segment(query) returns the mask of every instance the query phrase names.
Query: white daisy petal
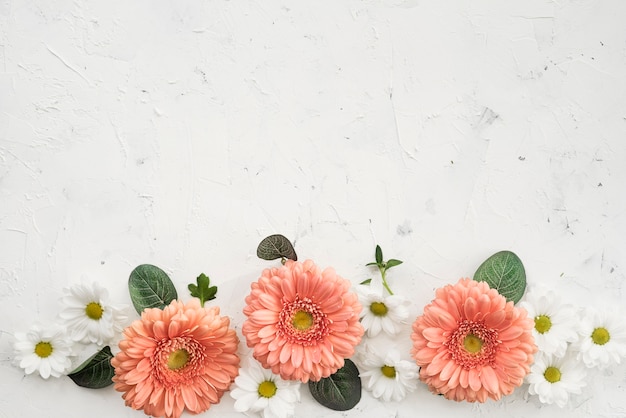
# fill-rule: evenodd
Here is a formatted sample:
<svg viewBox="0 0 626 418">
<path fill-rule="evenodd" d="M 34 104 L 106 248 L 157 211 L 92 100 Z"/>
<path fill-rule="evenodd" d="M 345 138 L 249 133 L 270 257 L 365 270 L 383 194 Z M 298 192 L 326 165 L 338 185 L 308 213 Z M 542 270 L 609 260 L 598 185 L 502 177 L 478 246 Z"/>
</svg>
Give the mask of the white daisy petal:
<svg viewBox="0 0 626 418">
<path fill-rule="evenodd" d="M 112 338 L 122 330 L 126 316 L 120 308 L 114 306 L 109 303 L 107 290 L 95 282 L 90 285 L 82 284 L 76 285 L 66 289 L 62 301 L 65 307 L 58 316 L 65 321 L 66 328 L 71 331 L 71 339 L 83 343 L 94 343 L 101 346 L 109 343 Z"/>
<path fill-rule="evenodd" d="M 535 357 L 535 361 L 531 368 L 531 372 L 525 379 L 530 385 L 528 390 L 531 395 L 537 395 L 541 403 L 550 404 L 556 403 L 560 408 L 566 406 L 569 400 L 571 394 L 580 394 L 583 388 L 586 384 L 585 379 L 586 375 L 585 370 L 576 359 L 574 355 L 568 352 L 562 357 L 557 357 L 553 355 L 539 352 Z"/>
<path fill-rule="evenodd" d="M 366 389 L 370 391 L 375 398 L 381 398 L 386 401 L 400 401 L 406 396 L 408 392 L 412 392 L 417 387 L 418 373 L 418 368 L 414 361 L 402 359 L 398 350 L 394 349 L 389 350 L 384 353 L 375 352 L 370 346 L 366 346 L 360 356 L 360 376 Z"/>
<path fill-rule="evenodd" d="M 239 412 L 255 412 L 260 413 L 265 418 L 285 418 L 294 416 L 295 406 L 295 402 L 300 399 L 299 392 L 301 383 L 298 381 L 286 381 L 275 375 L 269 370 L 263 369 L 258 362 L 251 360 L 248 366 L 240 369 L 239 374 L 235 379 L 234 384 L 235 387 L 230 392 L 231 397 L 235 398 L 235 409 Z M 273 382 L 276 391 L 268 397 L 261 395 L 260 392 L 261 385 L 267 382 Z"/>
<path fill-rule="evenodd" d="M 404 297 L 397 295 L 392 295 L 384 296 L 384 289 L 380 287 L 364 285 L 358 285 L 356 291 L 363 308 L 360 315 L 362 324 L 367 333 L 368 337 L 374 337 L 382 331 L 389 335 L 396 335 L 404 322 L 409 316 L 408 306 L 410 302 Z"/>
<path fill-rule="evenodd" d="M 72 341 L 65 337 L 64 330 L 56 325 L 44 329 L 35 324 L 27 333 L 16 333 L 15 337 L 16 341 L 14 345 L 15 355 L 15 362 L 24 370 L 26 374 L 31 374 L 36 371 L 45 379 L 51 377 L 59 377 L 68 372 L 71 366 L 72 348 Z"/>
<path fill-rule="evenodd" d="M 603 369 L 620 363 L 622 358 L 626 357 L 626 325 L 619 319 L 624 317 L 616 310 L 608 311 L 610 310 L 600 311 L 589 308 L 585 312 L 580 321 L 580 340 L 573 346 L 579 353 L 578 358 L 582 360 L 587 367 L 596 367 Z"/>
<path fill-rule="evenodd" d="M 554 291 L 541 287 L 532 289 L 525 297 L 525 300 L 520 303 L 520 307 L 526 309 L 529 317 L 535 319 L 535 326 L 533 329 L 533 335 L 539 350 L 547 354 L 554 354 L 559 357 L 564 356 L 568 343 L 575 342 L 578 338 L 578 316 L 574 307 L 568 304 L 562 304 L 558 295 Z"/>
</svg>

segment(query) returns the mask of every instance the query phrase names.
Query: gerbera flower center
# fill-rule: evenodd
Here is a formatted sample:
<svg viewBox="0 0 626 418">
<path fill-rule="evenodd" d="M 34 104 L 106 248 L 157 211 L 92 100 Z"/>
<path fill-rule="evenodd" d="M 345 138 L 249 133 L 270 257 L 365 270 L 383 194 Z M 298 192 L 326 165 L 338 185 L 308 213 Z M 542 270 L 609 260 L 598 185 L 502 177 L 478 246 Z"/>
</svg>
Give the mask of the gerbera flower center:
<svg viewBox="0 0 626 418">
<path fill-rule="evenodd" d="M 276 393 L 277 389 L 276 384 L 272 381 L 267 380 L 259 384 L 258 391 L 259 396 L 267 398 L 272 398 Z"/>
<path fill-rule="evenodd" d="M 91 302 L 85 306 L 85 313 L 89 318 L 93 320 L 100 320 L 104 312 L 102 307 L 99 303 L 95 302 Z"/>
<path fill-rule="evenodd" d="M 170 370 L 176 370 L 180 369 L 185 366 L 188 362 L 189 358 L 189 352 L 184 349 L 178 349 L 170 354 L 168 358 L 167 365 Z"/>
<path fill-rule="evenodd" d="M 539 315 L 535 317 L 535 328 L 538 333 L 543 334 L 550 330 L 552 325 L 550 317 L 545 315 Z"/>
<path fill-rule="evenodd" d="M 591 337 L 594 343 L 598 345 L 603 345 L 610 341 L 610 334 L 609 332 L 606 328 L 600 327 L 594 329 L 592 333 Z"/>
<path fill-rule="evenodd" d="M 304 331 L 308 329 L 312 326 L 313 322 L 313 316 L 309 313 L 305 311 L 301 310 L 297 311 L 293 317 L 292 324 L 297 330 Z"/>
<path fill-rule="evenodd" d="M 37 343 L 34 350 L 35 354 L 41 358 L 45 358 L 50 356 L 51 355 L 53 351 L 53 347 L 52 346 L 49 342 L 45 342 L 41 341 L 41 342 Z"/>
<path fill-rule="evenodd" d="M 277 326 L 278 335 L 286 337 L 289 342 L 308 346 L 313 345 L 324 338 L 330 333 L 329 320 L 326 315 L 317 304 L 308 298 L 301 298 L 297 295 L 293 302 L 285 302 L 279 316 L 279 320 Z"/>
<path fill-rule="evenodd" d="M 482 321 L 477 321 L 463 320 L 459 322 L 458 328 L 451 333 L 444 345 L 446 346 L 451 357 L 457 364 L 466 369 L 471 369 L 480 366 L 494 364 L 498 348 L 501 343 L 498 339 L 498 334 L 496 330 L 486 327 Z"/>
<path fill-rule="evenodd" d="M 391 366 L 385 365 L 381 367 L 381 372 L 384 376 L 388 378 L 392 378 L 392 379 L 396 377 L 396 371 L 394 366 Z"/>
<path fill-rule="evenodd" d="M 553 383 L 559 382 L 561 379 L 561 373 L 559 369 L 555 367 L 551 366 L 547 367 L 544 373 L 544 377 L 548 382 Z"/>
<path fill-rule="evenodd" d="M 387 314 L 388 310 L 387 306 L 384 303 L 380 302 L 372 302 L 370 305 L 370 311 L 376 316 L 384 316 Z"/>
<path fill-rule="evenodd" d="M 483 341 L 479 338 L 476 336 L 472 334 L 468 334 L 465 338 L 463 342 L 464 348 L 470 353 L 476 353 L 480 351 L 483 345 Z"/>
</svg>

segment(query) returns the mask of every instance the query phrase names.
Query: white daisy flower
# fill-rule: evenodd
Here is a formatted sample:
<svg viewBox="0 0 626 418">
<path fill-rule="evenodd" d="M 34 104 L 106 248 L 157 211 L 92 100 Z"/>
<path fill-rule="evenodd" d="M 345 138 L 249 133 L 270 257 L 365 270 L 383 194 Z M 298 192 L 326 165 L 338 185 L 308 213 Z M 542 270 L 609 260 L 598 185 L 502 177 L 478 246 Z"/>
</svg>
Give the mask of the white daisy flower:
<svg viewBox="0 0 626 418">
<path fill-rule="evenodd" d="M 384 296 L 382 286 L 377 286 L 374 280 L 370 285 L 360 285 L 355 288 L 363 308 L 360 313 L 361 323 L 367 332 L 368 337 L 374 337 L 382 331 L 392 336 L 398 333 L 402 323 L 409 317 L 409 302 L 405 297 L 397 295 L 392 295 Z"/>
<path fill-rule="evenodd" d="M 235 399 L 234 409 L 238 412 L 248 412 L 259 413 L 262 418 L 282 418 L 293 417 L 295 413 L 295 402 L 300 401 L 300 381 L 287 381 L 274 374 L 269 370 L 262 368 L 258 362 L 251 360 L 248 367 L 240 369 L 239 373 L 234 382 L 235 388 L 230 391 L 231 397 Z"/>
<path fill-rule="evenodd" d="M 108 291 L 95 282 L 91 286 L 84 284 L 79 284 L 66 289 L 61 302 L 66 306 L 59 315 L 64 320 L 73 340 L 86 344 L 93 343 L 101 346 L 110 341 L 114 336 L 122 331 L 122 324 L 126 317 L 120 309 L 111 305 L 108 299 Z"/>
<path fill-rule="evenodd" d="M 360 376 L 363 380 L 364 386 L 376 398 L 381 398 L 386 401 L 399 401 L 405 398 L 408 392 L 412 392 L 417 386 L 417 381 L 419 369 L 414 361 L 404 360 L 402 359 L 398 350 L 394 349 L 390 349 L 382 356 L 367 347 L 361 355 L 361 371 Z"/>
<path fill-rule="evenodd" d="M 574 355 L 568 353 L 563 357 L 559 358 L 552 355 L 541 353 L 537 353 L 529 375 L 525 378 L 530 385 L 529 390 L 530 395 L 537 395 L 542 403 L 547 404 L 555 403 L 561 408 L 565 406 L 570 398 L 570 394 L 580 394 L 585 384 L 586 370 L 576 359 Z"/>
<path fill-rule="evenodd" d="M 36 371 L 45 379 L 51 377 L 59 377 L 67 373 L 71 367 L 72 346 L 73 342 L 66 336 L 65 329 L 56 325 L 44 328 L 34 325 L 27 333 L 15 333 L 16 341 L 14 345 L 15 355 L 15 360 L 26 374 L 31 374 Z"/>
<path fill-rule="evenodd" d="M 526 309 L 529 317 L 534 319 L 535 323 L 533 330 L 535 341 L 540 351 L 549 354 L 554 354 L 558 357 L 562 357 L 565 353 L 569 342 L 575 342 L 578 338 L 578 316 L 575 309 L 572 305 L 561 303 L 560 297 L 553 291 L 543 288 L 532 289 L 526 296 L 525 301 L 521 302 L 519 306 Z"/>
<path fill-rule="evenodd" d="M 587 367 L 597 367 L 604 369 L 614 364 L 619 364 L 622 358 L 626 356 L 626 326 L 621 315 L 616 310 L 610 311 L 600 311 L 592 309 L 587 309 L 580 321 L 580 338 L 574 348 L 579 351 L 578 358 L 583 360 Z"/>
</svg>

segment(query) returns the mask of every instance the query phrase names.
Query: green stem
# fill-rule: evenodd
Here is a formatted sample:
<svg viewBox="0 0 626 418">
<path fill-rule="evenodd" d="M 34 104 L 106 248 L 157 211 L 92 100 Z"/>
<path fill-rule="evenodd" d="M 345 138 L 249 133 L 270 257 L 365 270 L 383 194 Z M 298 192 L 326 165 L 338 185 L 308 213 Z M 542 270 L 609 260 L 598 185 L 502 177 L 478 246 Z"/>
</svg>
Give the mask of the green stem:
<svg viewBox="0 0 626 418">
<path fill-rule="evenodd" d="M 383 286 L 387 290 L 390 295 L 393 295 L 393 293 L 388 284 L 386 280 L 386 270 L 384 266 L 379 266 L 379 269 L 381 273 Z"/>
</svg>

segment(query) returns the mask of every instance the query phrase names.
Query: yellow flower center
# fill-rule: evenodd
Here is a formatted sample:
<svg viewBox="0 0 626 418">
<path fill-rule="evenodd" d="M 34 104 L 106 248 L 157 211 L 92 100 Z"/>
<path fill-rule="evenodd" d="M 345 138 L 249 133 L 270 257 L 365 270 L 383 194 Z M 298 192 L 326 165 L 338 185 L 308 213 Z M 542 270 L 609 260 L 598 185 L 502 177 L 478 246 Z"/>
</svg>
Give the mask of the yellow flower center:
<svg viewBox="0 0 626 418">
<path fill-rule="evenodd" d="M 310 328 L 313 324 L 313 316 L 308 312 L 300 310 L 295 313 L 292 322 L 293 327 L 300 331 L 304 331 Z"/>
<path fill-rule="evenodd" d="M 559 382 L 561 379 L 561 373 L 559 369 L 551 366 L 547 368 L 546 369 L 544 373 L 544 377 L 548 382 L 553 383 Z"/>
<path fill-rule="evenodd" d="M 258 388 L 258 393 L 261 397 L 270 398 L 274 396 L 277 390 L 277 388 L 274 382 L 265 380 L 261 383 Z"/>
<path fill-rule="evenodd" d="M 35 354 L 41 358 L 45 358 L 50 356 L 51 355 L 53 351 L 53 347 L 52 346 L 49 342 L 45 342 L 41 341 L 41 342 L 37 343 L 34 350 Z"/>
<path fill-rule="evenodd" d="M 472 334 L 468 334 L 465 338 L 463 342 L 464 348 L 470 353 L 476 353 L 480 351 L 484 342 L 481 339 L 476 336 Z"/>
<path fill-rule="evenodd" d="M 606 328 L 600 327 L 595 329 L 594 330 L 591 336 L 591 337 L 594 343 L 598 345 L 603 345 L 610 341 L 610 334 L 609 332 Z"/>
<path fill-rule="evenodd" d="M 168 358 L 167 365 L 170 370 L 177 370 L 182 368 L 188 363 L 189 357 L 189 352 L 183 348 L 178 350 L 174 351 L 170 354 Z"/>
<path fill-rule="evenodd" d="M 396 376 L 396 372 L 395 367 L 386 365 L 385 365 L 381 367 L 381 371 L 383 375 L 389 378 L 395 378 Z"/>
<path fill-rule="evenodd" d="M 550 330 L 552 325 L 550 317 L 545 315 L 539 315 L 535 317 L 535 328 L 538 333 L 543 334 Z"/>
<path fill-rule="evenodd" d="M 370 306 L 370 310 L 374 315 L 379 316 L 383 316 L 387 315 L 388 309 L 384 303 L 380 302 L 372 302 Z"/>
<path fill-rule="evenodd" d="M 95 302 L 91 302 L 85 306 L 85 312 L 87 316 L 88 317 L 93 320 L 100 320 L 103 314 L 103 309 L 101 305 L 99 303 Z"/>
</svg>

